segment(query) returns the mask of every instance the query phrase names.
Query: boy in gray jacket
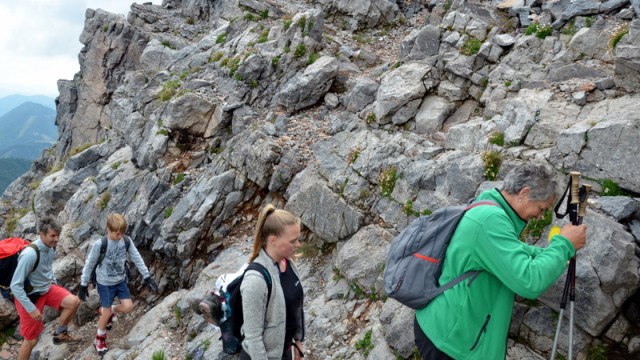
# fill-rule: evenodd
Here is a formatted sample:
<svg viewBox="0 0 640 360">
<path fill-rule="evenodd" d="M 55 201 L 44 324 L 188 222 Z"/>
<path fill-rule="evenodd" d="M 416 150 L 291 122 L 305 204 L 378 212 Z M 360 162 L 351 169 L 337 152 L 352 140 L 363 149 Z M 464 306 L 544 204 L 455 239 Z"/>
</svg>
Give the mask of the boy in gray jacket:
<svg viewBox="0 0 640 360">
<path fill-rule="evenodd" d="M 150 276 L 149 271 L 135 246 L 129 238 L 125 238 L 124 233 L 127 228 L 127 223 L 123 215 L 116 213 L 110 213 L 107 219 L 106 251 L 102 254 L 103 258 L 100 260 L 103 239 L 98 239 L 93 245 L 84 266 L 82 274 L 79 295 L 80 300 L 85 301 L 88 294 L 88 286 L 94 267 L 96 271 L 96 284 L 100 300 L 100 315 L 97 332 L 94 342 L 94 346 L 99 354 L 104 354 L 108 349 L 106 341 L 106 330 L 110 330 L 115 314 L 124 314 L 132 311 L 133 305 L 127 282 L 125 263 L 128 255 L 139 271 L 148 287 L 155 293 L 159 290 L 156 283 Z M 118 305 L 112 305 L 116 297 L 121 301 Z"/>
</svg>

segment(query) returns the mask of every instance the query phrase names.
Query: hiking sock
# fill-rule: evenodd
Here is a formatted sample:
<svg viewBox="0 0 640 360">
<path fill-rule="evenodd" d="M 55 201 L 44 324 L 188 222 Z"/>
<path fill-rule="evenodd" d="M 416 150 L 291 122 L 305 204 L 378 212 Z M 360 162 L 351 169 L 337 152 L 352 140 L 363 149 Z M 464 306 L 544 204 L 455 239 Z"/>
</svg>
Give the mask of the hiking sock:
<svg viewBox="0 0 640 360">
<path fill-rule="evenodd" d="M 97 335 L 99 336 L 103 336 L 106 335 L 106 330 L 100 330 L 98 327 L 97 331 Z"/>
<path fill-rule="evenodd" d="M 68 326 L 64 325 L 58 325 L 54 334 L 56 336 L 68 330 Z"/>
</svg>

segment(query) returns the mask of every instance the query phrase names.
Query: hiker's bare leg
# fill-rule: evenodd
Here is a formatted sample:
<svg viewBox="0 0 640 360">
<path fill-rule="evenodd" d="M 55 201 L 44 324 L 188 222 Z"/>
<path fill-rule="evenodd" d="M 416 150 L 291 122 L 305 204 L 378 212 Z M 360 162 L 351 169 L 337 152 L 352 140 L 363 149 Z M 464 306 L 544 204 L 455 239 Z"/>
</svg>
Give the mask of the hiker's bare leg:
<svg viewBox="0 0 640 360">
<path fill-rule="evenodd" d="M 18 359 L 21 360 L 29 360 L 31 353 L 33 349 L 36 345 L 38 341 L 38 339 L 28 340 L 24 339 L 20 347 L 19 351 L 19 355 Z"/>
<path fill-rule="evenodd" d="M 80 304 L 80 300 L 76 295 L 68 294 L 63 300 L 60 305 L 61 309 L 60 315 L 58 319 L 59 324 L 64 326 L 68 325 L 71 321 L 74 315 Z"/>
<path fill-rule="evenodd" d="M 114 306 L 113 309 L 115 310 L 116 314 L 125 314 L 131 312 L 133 308 L 133 304 L 131 299 L 124 299 L 120 301 L 120 304 Z"/>
<path fill-rule="evenodd" d="M 104 332 L 106 329 L 107 324 L 111 316 L 112 312 L 112 311 L 111 307 L 102 307 L 101 310 L 101 315 L 98 322 L 98 329 Z"/>
</svg>

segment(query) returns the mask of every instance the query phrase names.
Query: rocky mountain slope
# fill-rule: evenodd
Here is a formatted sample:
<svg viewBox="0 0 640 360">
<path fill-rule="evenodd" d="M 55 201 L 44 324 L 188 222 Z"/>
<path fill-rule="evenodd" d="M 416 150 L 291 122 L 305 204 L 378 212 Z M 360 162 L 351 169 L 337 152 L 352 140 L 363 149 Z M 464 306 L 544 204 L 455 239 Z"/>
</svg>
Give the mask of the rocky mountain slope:
<svg viewBox="0 0 640 360">
<path fill-rule="evenodd" d="M 137 313 L 125 317 L 106 357 L 114 359 L 147 359 L 162 350 L 167 358 L 214 359 L 221 350 L 218 331 L 192 312 L 190 303 L 211 289 L 218 274 L 235 271 L 246 259 L 259 206 L 271 201 L 300 216 L 305 227 L 303 255 L 299 261 L 306 293 L 307 350 L 309 359 L 413 359 L 412 311 L 385 297 L 381 279 L 390 240 L 415 217 L 446 205 L 464 203 L 482 190 L 499 185 L 500 178 L 518 162 L 535 160 L 551 163 L 563 184 L 569 171 L 578 170 L 595 189 L 585 221 L 589 226 L 589 240 L 578 259 L 574 350 L 580 358 L 634 358 L 640 350 L 639 263 L 637 253 L 640 225 L 638 206 L 640 157 L 635 154 L 640 138 L 640 21 L 638 0 L 463 1 L 318 0 L 314 1 L 244 0 L 164 0 L 162 5 L 133 4 L 126 19 L 100 10 L 87 10 L 80 57 L 81 70 L 72 80 L 60 81 L 57 115 L 60 136 L 54 150 L 37 160 L 30 172 L 6 189 L 0 209 L 3 216 L 2 234 L 34 237 L 36 216 L 54 213 L 64 225 L 56 270 L 59 279 L 75 291 L 88 244 L 102 233 L 107 213 L 123 212 L 131 223 L 130 232 L 163 292 L 151 297 L 134 275 L 131 288 L 140 289 Z M 508 359 L 543 359 L 550 354 L 564 279 L 560 279 L 536 302 L 517 299 L 508 348 Z M 38 359 L 91 358 L 97 294 L 93 294 L 75 318 L 88 341 L 76 348 L 51 347 L 46 335 L 37 347 Z M 530 227 L 524 241 L 546 246 L 546 222 Z M 8 303 L 0 305 L 0 326 L 9 326 L 15 318 Z M 560 337 L 560 354 L 566 354 L 567 332 Z"/>
</svg>

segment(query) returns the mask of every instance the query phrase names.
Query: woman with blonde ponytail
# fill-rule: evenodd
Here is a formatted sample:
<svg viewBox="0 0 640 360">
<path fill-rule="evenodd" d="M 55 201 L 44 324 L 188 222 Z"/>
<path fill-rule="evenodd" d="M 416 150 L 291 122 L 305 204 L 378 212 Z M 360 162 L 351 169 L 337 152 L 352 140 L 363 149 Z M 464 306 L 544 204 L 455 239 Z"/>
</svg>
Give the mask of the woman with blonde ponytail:
<svg viewBox="0 0 640 360">
<path fill-rule="evenodd" d="M 272 280 L 271 296 L 268 300 L 268 289 L 264 276 L 255 270 L 247 270 L 240 288 L 242 299 L 244 321 L 242 327 L 243 338 L 240 359 L 297 360 L 303 357 L 304 324 L 303 303 L 303 291 L 298 271 L 291 259 L 300 246 L 300 219 L 287 211 L 278 209 L 270 204 L 264 207 L 259 215 L 254 238 L 253 250 L 249 260 L 265 267 L 268 271 Z"/>
</svg>

